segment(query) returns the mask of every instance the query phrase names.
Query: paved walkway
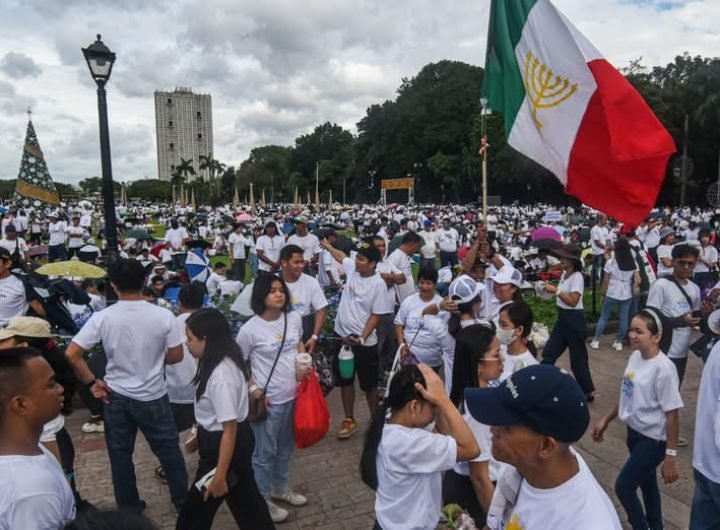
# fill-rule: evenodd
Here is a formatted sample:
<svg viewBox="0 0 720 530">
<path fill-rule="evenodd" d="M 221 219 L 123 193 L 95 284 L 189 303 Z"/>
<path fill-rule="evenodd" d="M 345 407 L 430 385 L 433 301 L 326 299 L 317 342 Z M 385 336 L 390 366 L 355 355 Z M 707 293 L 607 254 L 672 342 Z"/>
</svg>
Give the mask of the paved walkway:
<svg viewBox="0 0 720 530">
<path fill-rule="evenodd" d="M 348 441 L 337 441 L 334 436 L 342 417 L 339 392 L 333 391 L 328 399 L 332 417 L 331 435 L 312 448 L 297 451 L 292 460 L 291 481 L 294 488 L 308 496 L 309 504 L 301 508 L 291 508 L 291 519 L 278 528 L 289 530 L 302 529 L 370 529 L 373 523 L 373 493 L 359 480 L 358 465 L 363 438 L 360 433 Z M 680 416 L 681 433 L 691 444 L 678 452 L 680 480 L 669 486 L 661 486 L 664 518 L 667 530 L 688 529 L 689 510 L 693 489 L 691 455 L 696 398 L 702 364 L 696 357 L 691 357 L 682 391 L 685 407 Z M 67 425 L 77 448 L 76 473 L 81 494 L 100 508 L 112 508 L 114 504 L 109 466 L 103 435 L 83 434 L 79 429 L 85 417 L 81 409 L 68 419 Z M 626 429 L 617 419 L 607 430 L 604 444 L 594 444 L 588 433 L 576 446 L 614 502 L 622 519 L 624 515 L 612 491 L 614 482 L 627 456 L 624 439 Z M 167 488 L 156 479 L 153 471 L 157 464 L 144 439 L 139 435 L 136 449 L 135 464 L 139 489 L 148 506 L 146 514 L 163 528 L 174 528 L 175 516 L 170 503 Z M 599 395 L 591 407 L 591 427 L 619 395 L 620 380 L 630 351 L 618 352 L 605 347 L 591 353 L 591 369 Z M 213 529 L 237 528 L 224 505 L 218 513 Z M 362 430 L 366 427 L 369 414 L 363 400 L 357 400 L 357 408 Z M 187 463 L 190 476 L 194 476 L 195 456 L 188 456 Z M 569 360 L 565 354 L 558 363 L 567 369 Z M 610 344 L 612 339 L 605 337 L 604 342 Z"/>
</svg>

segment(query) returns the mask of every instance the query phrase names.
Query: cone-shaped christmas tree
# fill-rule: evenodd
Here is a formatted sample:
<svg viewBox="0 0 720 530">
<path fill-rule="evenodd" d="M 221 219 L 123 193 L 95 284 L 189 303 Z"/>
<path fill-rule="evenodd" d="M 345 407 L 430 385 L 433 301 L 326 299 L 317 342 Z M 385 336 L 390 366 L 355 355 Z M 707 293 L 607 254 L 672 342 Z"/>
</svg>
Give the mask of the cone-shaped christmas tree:
<svg viewBox="0 0 720 530">
<path fill-rule="evenodd" d="M 51 204 L 60 204 L 60 198 L 50 175 L 31 120 L 28 122 L 20 169 L 16 183 L 16 196 L 42 201 Z"/>
</svg>

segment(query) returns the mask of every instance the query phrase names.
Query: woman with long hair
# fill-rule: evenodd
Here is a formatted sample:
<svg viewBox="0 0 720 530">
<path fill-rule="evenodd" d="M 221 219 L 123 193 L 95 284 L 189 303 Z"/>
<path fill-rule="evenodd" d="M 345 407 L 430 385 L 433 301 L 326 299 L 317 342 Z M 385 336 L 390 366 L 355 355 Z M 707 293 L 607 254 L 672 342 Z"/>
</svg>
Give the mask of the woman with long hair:
<svg viewBox="0 0 720 530">
<path fill-rule="evenodd" d="M 579 247 L 572 245 L 567 245 L 553 251 L 561 260 L 562 275 L 558 287 L 547 282 L 542 285 L 546 292 L 556 294 L 556 302 L 558 314 L 556 321 L 549 338 L 543 350 L 543 363 L 554 365 L 556 361 L 565 350 L 569 348 L 571 369 L 576 380 L 583 390 L 588 402 L 594 401 L 594 385 L 591 377 L 587 350 L 585 340 L 587 333 L 587 325 L 583 308 L 584 278 L 582 272 L 581 252 Z"/>
<path fill-rule="evenodd" d="M 677 454 L 679 427 L 679 409 L 684 406 L 679 390 L 679 378 L 674 364 L 665 354 L 671 342 L 672 326 L 658 309 L 647 307 L 632 319 L 630 331 L 630 343 L 635 350 L 630 356 L 622 379 L 619 400 L 600 420 L 592 431 L 592 437 L 597 442 L 602 442 L 604 432 L 611 421 L 618 416 L 627 426 L 627 446 L 630 454 L 616 481 L 615 488 L 616 494 L 626 512 L 633 530 L 662 528 L 663 524 L 660 493 L 657 482 L 657 467 L 661 465 L 661 475 L 667 485 L 679 479 L 675 458 Z M 643 503 L 639 499 L 637 493 L 638 488 L 642 491 Z"/>
<path fill-rule="evenodd" d="M 458 409 L 474 435 L 480 449 L 480 455 L 469 462 L 459 462 L 450 470 L 446 472 L 443 481 L 443 499 L 446 504 L 455 503 L 464 508 L 474 520 L 478 528 L 483 528 L 494 490 L 494 484 L 501 474 L 502 466 L 492 458 L 492 436 L 489 426 L 481 424 L 474 419 L 466 409 L 464 396 L 466 388 L 488 388 L 503 374 L 503 357 L 500 349 L 500 345 L 491 328 L 483 325 L 474 325 L 464 329 L 459 335 L 456 344 L 451 400 Z"/>
<path fill-rule="evenodd" d="M 441 503 L 441 474 L 454 466 L 456 462 L 471 460 L 479 455 L 479 449 L 472 432 L 446 393 L 442 381 L 429 366 L 422 364 L 403 367 L 392 377 L 387 398 L 381 402 L 366 435 L 361 458 L 360 469 L 363 482 L 376 491 L 375 510 L 376 517 L 375 530 L 402 528 L 434 529 L 439 522 Z M 427 430 L 427 426 L 434 421 L 437 433 Z"/>
<path fill-rule="evenodd" d="M 614 249 L 614 257 L 607 261 L 604 268 L 605 273 L 602 290 L 605 296 L 603 302 L 599 319 L 596 326 L 594 337 L 591 343 L 591 349 L 599 349 L 599 338 L 603 335 L 607 322 L 615 309 L 619 307 L 619 329 L 611 348 L 622 352 L 622 344 L 627 334 L 630 318 L 630 310 L 633 300 L 633 286 L 639 286 L 641 278 L 630 244 L 626 239 L 620 238 L 616 243 Z"/>
<path fill-rule="evenodd" d="M 187 347 L 193 357 L 199 359 L 198 370 L 193 382 L 197 385 L 194 408 L 197 425 L 197 438 L 199 457 L 198 469 L 177 521 L 177 529 L 210 529 L 217 510 L 225 499 L 238 527 L 267 529 L 274 528 L 267 506 L 256 485 L 252 464 L 254 437 L 248 420 L 248 396 L 247 369 L 240 348 L 234 340 L 227 321 L 218 309 L 201 309 L 189 316 L 186 322 Z M 204 478 L 214 471 L 209 481 Z"/>
<path fill-rule="evenodd" d="M 533 323 L 533 313 L 531 307 L 526 303 L 521 301 L 505 305 L 501 310 L 499 316 L 499 327 L 496 333 L 503 355 L 504 367 L 499 380 L 503 381 L 520 369 L 538 363 L 536 356 L 532 353 L 533 345 L 529 338 Z"/>
<path fill-rule="evenodd" d="M 267 502 L 273 522 L 279 523 L 288 518 L 290 512 L 270 501 L 278 500 L 294 506 L 302 506 L 308 503 L 305 497 L 289 489 L 289 462 L 295 446 L 293 426 L 297 386 L 296 375 L 296 357 L 299 352 L 304 352 L 302 341 L 302 322 L 298 313 L 291 310 L 291 298 L 288 287 L 280 277 L 263 273 L 256 278 L 252 292 L 251 307 L 255 314 L 240 330 L 237 341 L 250 368 L 250 395 L 257 399 L 265 399 L 267 404 L 267 418 L 251 423 L 256 443 L 252 461 L 258 488 Z"/>
</svg>

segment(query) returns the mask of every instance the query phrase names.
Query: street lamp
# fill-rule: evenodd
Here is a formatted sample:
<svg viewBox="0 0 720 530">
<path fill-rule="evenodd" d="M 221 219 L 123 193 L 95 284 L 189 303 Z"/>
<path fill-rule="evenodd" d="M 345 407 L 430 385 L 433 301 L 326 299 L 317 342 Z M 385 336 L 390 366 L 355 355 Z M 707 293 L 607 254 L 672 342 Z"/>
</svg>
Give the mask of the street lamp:
<svg viewBox="0 0 720 530">
<path fill-rule="evenodd" d="M 112 171 L 106 97 L 105 85 L 109 79 L 116 56 L 101 40 L 101 35 L 98 33 L 96 41 L 86 48 L 82 48 L 83 55 L 88 65 L 91 75 L 97 86 L 100 143 L 102 172 L 105 231 L 107 250 L 105 260 L 108 266 L 118 259 L 119 255 Z"/>
</svg>

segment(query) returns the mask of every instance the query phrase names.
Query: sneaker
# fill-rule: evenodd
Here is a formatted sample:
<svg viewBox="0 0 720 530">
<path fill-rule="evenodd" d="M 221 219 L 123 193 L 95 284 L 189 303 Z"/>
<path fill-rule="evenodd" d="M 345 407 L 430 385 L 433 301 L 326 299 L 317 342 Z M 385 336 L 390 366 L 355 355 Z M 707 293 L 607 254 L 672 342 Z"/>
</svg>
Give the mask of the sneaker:
<svg viewBox="0 0 720 530">
<path fill-rule="evenodd" d="M 590 344 L 591 349 L 595 350 L 599 349 L 599 342 L 597 339 L 593 339 Z"/>
<path fill-rule="evenodd" d="M 614 341 L 612 347 L 614 350 L 618 351 L 622 351 L 623 345 L 622 347 L 622 343 L 618 341 Z"/>
<path fill-rule="evenodd" d="M 284 509 L 269 501 L 266 500 L 271 519 L 275 523 L 281 523 L 285 521 L 289 516 L 288 510 Z"/>
<path fill-rule="evenodd" d="M 342 423 L 341 428 L 337 434 L 337 439 L 347 439 L 351 437 L 358 429 L 358 424 L 356 420 L 352 418 L 345 418 Z"/>
<path fill-rule="evenodd" d="M 677 445 L 679 447 L 684 447 L 688 446 L 688 440 L 685 438 L 679 435 Z"/>
<path fill-rule="evenodd" d="M 308 502 L 307 498 L 303 494 L 296 493 L 289 490 L 282 494 L 275 494 L 271 493 L 271 498 L 275 500 L 281 501 L 296 507 L 305 506 Z"/>
<path fill-rule="evenodd" d="M 82 425 L 81 429 L 83 433 L 104 433 L 104 423 L 101 417 L 93 417 L 87 422 Z"/>
</svg>

